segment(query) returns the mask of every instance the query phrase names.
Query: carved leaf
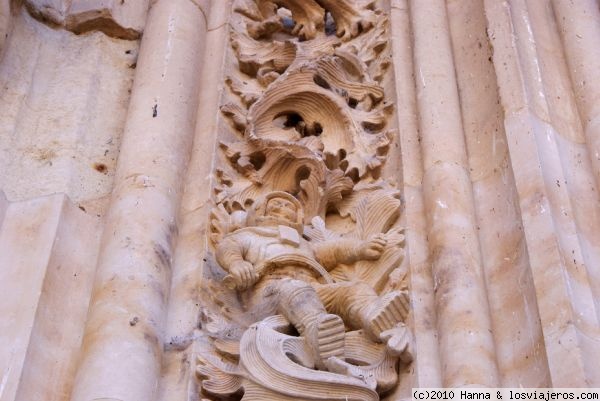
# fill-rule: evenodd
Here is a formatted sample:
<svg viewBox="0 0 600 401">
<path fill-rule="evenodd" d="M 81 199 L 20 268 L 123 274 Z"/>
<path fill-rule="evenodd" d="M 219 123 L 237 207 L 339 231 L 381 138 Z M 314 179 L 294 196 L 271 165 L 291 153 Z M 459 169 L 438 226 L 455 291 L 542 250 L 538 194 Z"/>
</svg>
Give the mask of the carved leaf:
<svg viewBox="0 0 600 401">
<path fill-rule="evenodd" d="M 375 15 L 371 8 L 375 2 L 374 0 L 318 0 L 321 5 L 331 13 L 336 23 L 336 34 L 344 40 L 348 40 L 356 36 L 360 33 L 368 30 L 375 23 Z"/>
<path fill-rule="evenodd" d="M 239 132 L 244 132 L 247 124 L 246 113 L 242 108 L 237 105 L 233 103 L 228 103 L 221 106 L 221 111 L 230 121 L 235 129 Z"/>
<path fill-rule="evenodd" d="M 335 66 L 345 65 L 340 58 L 325 57 L 314 63 L 301 65 L 296 69 L 288 70 L 284 80 L 277 80 L 267 89 L 262 97 L 250 107 L 247 137 L 265 139 L 276 142 L 297 143 L 306 137 L 318 136 L 323 145 L 323 153 L 326 158 L 339 158 L 338 165 L 347 175 L 356 181 L 371 171 L 378 169 L 384 161 L 389 143 L 389 133 L 381 132 L 385 127 L 387 121 L 386 114 L 391 106 L 382 104 L 374 108 L 374 103 L 380 101 L 382 92 L 376 84 L 350 80 L 350 76 L 335 72 Z M 360 103 L 367 111 L 353 108 Z"/>
<path fill-rule="evenodd" d="M 295 59 L 296 55 L 296 45 L 289 41 L 274 41 L 267 44 L 255 40 L 249 37 L 233 31 L 231 38 L 232 46 L 238 59 L 240 70 L 251 77 L 263 77 L 269 72 L 275 72 L 277 76 L 285 71 L 292 63 Z M 266 81 L 262 84 L 268 84 Z"/>
<path fill-rule="evenodd" d="M 355 40 L 344 44 L 337 52 L 345 52 L 353 54 L 367 66 L 364 71 L 368 72 L 369 76 L 379 83 L 390 64 L 391 55 L 385 33 L 388 25 L 388 21 L 386 17 L 379 17 L 374 28 Z"/>
<path fill-rule="evenodd" d="M 356 231 L 364 240 L 376 234 L 387 232 L 397 220 L 399 216 L 401 203 L 399 199 L 399 192 L 395 189 L 388 189 L 373 192 L 362 196 L 355 208 L 353 212 L 357 223 Z"/>
<path fill-rule="evenodd" d="M 311 240 L 317 242 L 323 242 L 340 238 L 340 235 L 332 231 L 328 230 L 325 226 L 324 220 L 321 217 L 317 216 L 312 219 L 311 225 L 305 226 L 304 234 Z"/>
<path fill-rule="evenodd" d="M 398 381 L 397 360 L 408 363 L 409 330 L 401 324 L 409 310 L 407 292 L 408 273 L 402 262 L 404 255 L 404 234 L 398 223 L 401 210 L 400 192 L 382 177 L 382 167 L 396 135 L 387 125 L 394 111 L 383 84 L 390 63 L 388 21 L 374 0 L 236 0 L 231 21 L 229 63 L 220 116 L 221 155 L 216 170 L 215 207 L 210 216 L 211 237 L 216 257 L 209 253 L 204 265 L 202 328 L 208 351 L 197 367 L 204 393 L 219 399 L 252 401 L 275 400 L 379 400 L 379 395 L 392 389 Z M 326 286 L 338 300 L 337 290 L 366 291 L 360 301 L 369 302 L 368 316 L 350 317 L 353 305 L 341 300 L 333 306 L 322 291 Z M 295 273 L 309 268 L 321 274 L 321 282 Z M 225 287 L 224 282 L 233 283 L 239 292 Z M 364 330 L 345 333 L 356 324 Z M 302 315 L 304 309 L 319 316 Z M 291 323 L 274 313 L 283 313 Z"/>
<path fill-rule="evenodd" d="M 255 84 L 253 80 L 243 80 L 237 77 L 237 75 L 233 75 L 225 79 L 226 83 L 234 94 L 238 95 L 243 104 L 248 108 L 252 104 L 260 97 L 260 90 L 259 86 Z"/>
<path fill-rule="evenodd" d="M 210 217 L 211 231 L 210 238 L 213 243 L 219 242 L 223 237 L 223 236 L 229 232 L 229 222 L 230 216 L 221 203 L 215 208 L 211 212 Z"/>
<path fill-rule="evenodd" d="M 353 184 L 340 170 L 331 171 L 325 165 L 319 154 L 302 143 L 283 145 L 279 142 L 258 139 L 251 141 L 220 145 L 231 165 L 243 178 L 228 183 L 224 182 L 218 189 L 220 202 L 224 203 L 225 210 L 233 211 L 236 204 L 245 207 L 262 195 L 274 191 L 285 191 L 293 194 L 297 194 L 303 206 L 307 223 L 316 215 L 324 216 L 329 204 L 337 202 L 342 199 L 342 195 L 351 191 Z M 308 143 L 310 147 L 315 143 Z"/>
<path fill-rule="evenodd" d="M 196 375 L 201 381 L 202 388 L 209 393 L 219 396 L 230 396 L 241 392 L 242 386 L 242 378 L 240 370 L 236 364 L 225 362 L 211 355 L 202 355 L 197 357 L 196 366 Z"/>
</svg>

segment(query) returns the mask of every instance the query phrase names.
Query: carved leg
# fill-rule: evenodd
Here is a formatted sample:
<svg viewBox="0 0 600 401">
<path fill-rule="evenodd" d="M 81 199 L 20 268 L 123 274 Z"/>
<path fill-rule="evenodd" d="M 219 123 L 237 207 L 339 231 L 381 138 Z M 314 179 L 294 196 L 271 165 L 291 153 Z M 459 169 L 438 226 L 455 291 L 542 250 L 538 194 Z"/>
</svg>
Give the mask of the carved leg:
<svg viewBox="0 0 600 401">
<path fill-rule="evenodd" d="M 344 353 L 345 327 L 343 321 L 339 316 L 327 313 L 314 288 L 309 284 L 300 280 L 288 279 L 278 280 L 277 286 L 280 293 L 279 297 L 278 312 L 286 317 L 307 340 L 315 357 L 317 367 L 324 369 L 326 360 L 332 357 L 342 358 Z"/>
<path fill-rule="evenodd" d="M 375 341 L 382 341 L 381 333 L 392 328 L 398 323 L 403 322 L 406 318 L 409 308 L 408 294 L 404 292 L 394 291 L 379 297 L 367 283 L 355 282 L 346 282 L 333 284 L 317 285 L 317 292 L 327 310 L 342 317 L 348 326 L 354 329 L 363 328 L 368 335 Z"/>
<path fill-rule="evenodd" d="M 333 284 L 322 284 L 316 285 L 316 291 L 328 312 L 341 316 L 349 328 L 357 330 L 363 327 L 363 321 L 362 317 L 367 307 L 377 301 L 378 296 L 374 290 L 368 285 L 364 283 L 352 282 L 342 282 Z"/>
<path fill-rule="evenodd" d="M 381 334 L 387 330 L 391 329 L 398 323 L 405 321 L 408 314 L 409 307 L 408 300 L 408 295 L 406 292 L 394 291 L 384 295 L 379 298 L 366 309 L 363 318 L 365 331 L 372 337 L 382 341 Z"/>
</svg>

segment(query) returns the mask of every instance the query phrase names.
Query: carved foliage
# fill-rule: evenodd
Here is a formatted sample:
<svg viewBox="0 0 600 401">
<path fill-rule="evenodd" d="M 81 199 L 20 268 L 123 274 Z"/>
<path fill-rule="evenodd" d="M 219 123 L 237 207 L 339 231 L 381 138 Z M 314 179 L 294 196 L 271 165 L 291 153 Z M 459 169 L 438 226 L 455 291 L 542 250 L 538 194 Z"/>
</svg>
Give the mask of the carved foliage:
<svg viewBox="0 0 600 401">
<path fill-rule="evenodd" d="M 399 226 L 401 195 L 381 174 L 395 132 L 388 127 L 393 108 L 382 86 L 389 66 L 388 20 L 373 0 L 236 0 L 231 25 L 231 50 L 220 124 L 221 159 L 216 168 L 215 207 L 211 215 L 211 240 L 219 264 L 209 260 L 203 293 L 210 295 L 202 314 L 203 330 L 211 341 L 214 354 L 204 353 L 198 357 L 197 372 L 204 395 L 220 399 L 267 400 L 379 400 L 379 394 L 394 388 L 398 379 L 398 364 L 410 363 L 410 332 L 404 323 L 409 308 L 406 287 L 406 271 L 401 265 L 404 254 L 404 234 Z M 371 300 L 366 307 L 351 306 L 359 292 Z M 324 311 L 314 315 L 302 312 L 311 308 Z M 294 214 L 286 224 L 286 213 Z"/>
</svg>

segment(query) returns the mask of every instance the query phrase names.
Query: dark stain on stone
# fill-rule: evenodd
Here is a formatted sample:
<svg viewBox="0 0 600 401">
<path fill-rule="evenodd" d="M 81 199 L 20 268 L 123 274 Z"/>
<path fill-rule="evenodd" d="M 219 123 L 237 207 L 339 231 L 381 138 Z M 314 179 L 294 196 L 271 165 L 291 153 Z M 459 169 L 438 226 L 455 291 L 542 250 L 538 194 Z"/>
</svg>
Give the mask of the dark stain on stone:
<svg viewBox="0 0 600 401">
<path fill-rule="evenodd" d="M 108 172 L 108 167 L 103 163 L 94 163 L 93 166 L 94 169 L 99 172 L 103 174 L 107 174 Z"/>
<path fill-rule="evenodd" d="M 183 354 L 182 358 L 181 359 L 181 363 L 179 372 L 179 376 L 178 383 L 182 383 L 186 376 L 186 373 L 189 371 L 190 367 L 189 359 L 187 354 Z"/>
<path fill-rule="evenodd" d="M 164 352 L 180 352 L 186 350 L 193 342 L 193 336 L 188 334 L 184 336 L 176 336 L 171 338 L 164 346 Z"/>
<path fill-rule="evenodd" d="M 169 235 L 169 240 L 171 240 L 171 238 L 176 237 L 178 233 L 178 228 L 177 224 L 173 223 L 171 223 L 168 225 Z"/>
<path fill-rule="evenodd" d="M 158 258 L 160 262 L 160 264 L 170 270 L 171 268 L 171 255 L 170 253 L 165 247 L 158 243 L 155 243 L 153 249 L 155 254 Z"/>
</svg>

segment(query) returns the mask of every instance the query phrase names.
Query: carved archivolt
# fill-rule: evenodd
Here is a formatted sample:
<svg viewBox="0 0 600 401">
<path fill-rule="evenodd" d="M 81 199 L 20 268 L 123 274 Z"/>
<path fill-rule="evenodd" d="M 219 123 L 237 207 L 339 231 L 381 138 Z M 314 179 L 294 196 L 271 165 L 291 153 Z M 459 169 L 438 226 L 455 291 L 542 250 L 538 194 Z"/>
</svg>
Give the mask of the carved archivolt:
<svg viewBox="0 0 600 401">
<path fill-rule="evenodd" d="M 389 65 L 388 20 L 375 1 L 325 0 L 238 0 L 231 23 L 231 54 L 219 130 L 221 158 L 216 168 L 215 206 L 211 215 L 211 245 L 214 258 L 207 261 L 203 291 L 207 295 L 201 317 L 204 336 L 198 343 L 197 371 L 203 397 L 214 399 L 272 400 L 376 400 L 397 385 L 399 367 L 410 363 L 410 332 L 405 324 L 409 308 L 405 271 L 401 266 L 404 254 L 404 237 L 399 224 L 401 209 L 400 192 L 381 175 L 394 134 L 388 127 L 393 108 L 382 86 Z"/>
</svg>

